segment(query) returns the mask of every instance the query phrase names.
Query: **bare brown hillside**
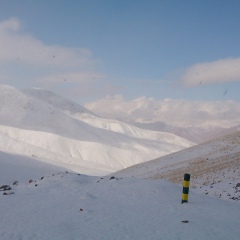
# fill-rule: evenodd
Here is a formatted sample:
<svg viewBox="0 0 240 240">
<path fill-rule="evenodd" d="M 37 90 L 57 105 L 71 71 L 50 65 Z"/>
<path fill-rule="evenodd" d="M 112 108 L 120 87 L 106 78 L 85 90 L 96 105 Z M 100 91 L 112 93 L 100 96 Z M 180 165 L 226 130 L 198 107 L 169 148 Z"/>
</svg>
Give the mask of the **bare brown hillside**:
<svg viewBox="0 0 240 240">
<path fill-rule="evenodd" d="M 114 176 L 156 179 L 164 179 L 178 184 L 182 184 L 184 172 L 191 174 L 190 187 L 192 190 L 203 194 L 224 199 L 238 201 L 240 204 L 240 131 L 236 132 L 214 140 L 165 156 L 145 163 L 139 164 L 117 172 Z"/>
<path fill-rule="evenodd" d="M 228 178 L 240 182 L 240 131 L 236 132 L 225 136 L 181 151 L 141 164 L 136 165 L 118 172 L 115 174 L 118 176 L 146 178 L 157 179 L 165 179 L 178 184 L 182 183 L 184 173 L 191 173 L 191 187 L 198 187 L 201 181 L 201 185 L 210 185 L 217 182 L 221 182 Z"/>
</svg>

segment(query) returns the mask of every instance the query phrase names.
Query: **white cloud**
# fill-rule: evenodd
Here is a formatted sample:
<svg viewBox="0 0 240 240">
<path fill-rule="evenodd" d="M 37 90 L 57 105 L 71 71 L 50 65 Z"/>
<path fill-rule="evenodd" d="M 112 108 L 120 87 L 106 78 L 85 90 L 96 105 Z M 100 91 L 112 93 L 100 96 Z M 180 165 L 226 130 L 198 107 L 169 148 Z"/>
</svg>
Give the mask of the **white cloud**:
<svg viewBox="0 0 240 240">
<path fill-rule="evenodd" d="M 122 96 L 118 95 L 114 97 L 108 97 L 91 103 L 85 104 L 85 107 L 102 116 L 112 118 L 123 119 L 127 119 L 140 122 L 163 122 L 173 124 L 176 126 L 187 126 L 201 124 L 206 121 L 216 123 L 223 122 L 227 124 L 226 127 L 230 127 L 235 125 L 240 124 L 240 103 L 235 101 L 192 101 L 168 99 L 162 100 L 156 100 L 152 98 L 141 97 L 127 102 Z"/>
<path fill-rule="evenodd" d="M 76 67 L 83 68 L 92 67 L 95 63 L 91 58 L 91 54 L 89 50 L 85 49 L 72 49 L 66 48 L 59 46 L 49 46 L 44 44 L 40 41 L 27 34 L 21 32 L 21 25 L 18 19 L 11 19 L 0 23 L 0 62 L 16 62 L 17 60 L 23 64 L 28 64 L 40 66 L 49 66 L 58 68 L 65 67 Z"/>
<path fill-rule="evenodd" d="M 24 30 L 21 23 L 18 19 L 13 18 L 0 23 L 0 81 L 5 84 L 14 85 L 21 88 L 28 87 L 38 87 L 56 91 L 59 92 L 67 97 L 76 96 L 80 94 L 87 96 L 96 95 L 97 89 L 103 93 L 109 90 L 109 94 L 113 94 L 106 80 L 106 76 L 97 70 L 99 68 L 100 62 L 92 57 L 91 53 L 88 49 L 74 48 L 68 48 L 56 45 L 48 45 L 28 34 Z"/>
<path fill-rule="evenodd" d="M 228 82 L 240 81 L 240 58 L 227 58 L 229 59 L 225 59 L 212 62 L 201 63 L 194 65 L 190 68 L 186 69 L 181 79 L 184 85 L 189 86 L 195 86 L 201 84 L 225 83 Z"/>
</svg>

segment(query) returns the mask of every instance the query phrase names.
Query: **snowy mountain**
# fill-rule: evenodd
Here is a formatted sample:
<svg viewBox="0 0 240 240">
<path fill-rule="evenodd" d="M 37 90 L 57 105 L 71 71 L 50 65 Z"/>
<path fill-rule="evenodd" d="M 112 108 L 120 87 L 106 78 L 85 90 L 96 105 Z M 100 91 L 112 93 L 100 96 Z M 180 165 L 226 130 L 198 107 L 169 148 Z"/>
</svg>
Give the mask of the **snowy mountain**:
<svg viewBox="0 0 240 240">
<path fill-rule="evenodd" d="M 19 91 L 10 87 L 1 87 L 0 124 L 0 201 L 1 207 L 0 238 L 5 240 L 20 239 L 29 240 L 36 239 L 47 240 L 84 239 L 88 240 L 136 239 L 140 240 L 177 239 L 196 240 L 207 239 L 212 240 L 239 239 L 240 204 L 240 165 L 240 131 L 236 133 L 150 161 L 136 165 L 114 173 L 100 177 L 83 175 L 70 170 L 92 174 L 107 174 L 117 168 L 117 164 L 133 165 L 136 156 L 157 155 L 168 147 L 168 151 L 178 148 L 183 148 L 192 143 L 171 134 L 143 130 L 115 120 L 102 119 L 85 109 L 49 92 L 38 90 Z M 180 183 L 185 172 L 191 173 L 191 181 L 188 203 L 181 204 L 182 187 Z M 175 183 L 170 183 L 166 179 Z"/>
<path fill-rule="evenodd" d="M 154 131 L 158 131 L 172 133 L 178 136 L 182 137 L 198 144 L 206 142 L 228 134 L 233 133 L 239 130 L 240 130 L 240 126 L 239 124 L 235 126 L 231 127 L 228 127 L 228 124 L 224 125 L 225 124 L 216 125 L 212 124 L 212 125 L 208 122 L 209 125 L 206 124 L 194 126 L 194 125 L 186 127 L 183 127 L 172 124 L 162 123 L 164 122 L 145 123 L 141 123 L 130 121 L 129 123 L 133 125 L 141 128 L 150 130 Z"/>
<path fill-rule="evenodd" d="M 82 173 L 94 175 L 101 175 L 112 172 L 174 152 L 195 144 L 187 140 L 170 133 L 165 133 L 141 129 L 119 121 L 100 118 L 90 111 L 79 105 L 51 92 L 38 89 L 30 89 L 22 91 L 12 87 L 0 84 L 0 150 L 6 152 L 33 157 L 44 162 L 67 168 Z"/>
</svg>

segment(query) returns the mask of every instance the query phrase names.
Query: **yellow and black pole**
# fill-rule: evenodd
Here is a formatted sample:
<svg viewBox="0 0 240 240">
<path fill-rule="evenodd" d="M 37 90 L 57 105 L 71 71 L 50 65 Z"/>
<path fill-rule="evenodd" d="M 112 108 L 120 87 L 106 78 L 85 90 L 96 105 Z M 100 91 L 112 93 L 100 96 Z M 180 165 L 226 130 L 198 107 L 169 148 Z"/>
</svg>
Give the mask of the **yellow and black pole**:
<svg viewBox="0 0 240 240">
<path fill-rule="evenodd" d="M 183 187 L 182 196 L 182 203 L 188 202 L 189 184 L 190 186 L 190 174 L 186 173 L 184 175 Z"/>
</svg>

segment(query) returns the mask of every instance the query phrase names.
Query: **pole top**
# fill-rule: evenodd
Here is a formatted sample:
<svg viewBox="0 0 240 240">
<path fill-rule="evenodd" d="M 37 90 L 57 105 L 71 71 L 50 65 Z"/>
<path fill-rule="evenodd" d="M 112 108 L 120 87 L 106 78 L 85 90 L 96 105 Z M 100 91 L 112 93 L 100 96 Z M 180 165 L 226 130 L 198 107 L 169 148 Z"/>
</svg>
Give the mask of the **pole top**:
<svg viewBox="0 0 240 240">
<path fill-rule="evenodd" d="M 190 179 L 190 174 L 186 173 L 184 175 L 184 180 L 189 181 Z"/>
</svg>

